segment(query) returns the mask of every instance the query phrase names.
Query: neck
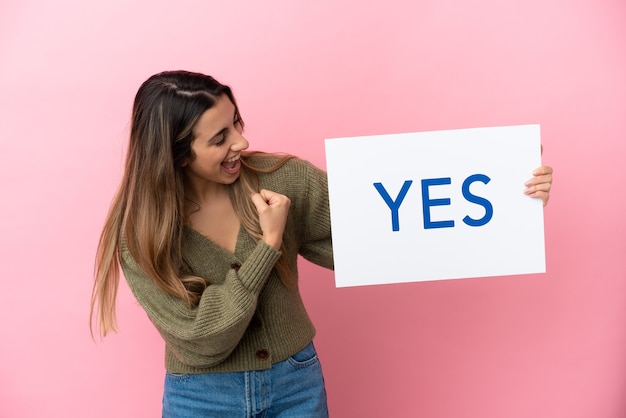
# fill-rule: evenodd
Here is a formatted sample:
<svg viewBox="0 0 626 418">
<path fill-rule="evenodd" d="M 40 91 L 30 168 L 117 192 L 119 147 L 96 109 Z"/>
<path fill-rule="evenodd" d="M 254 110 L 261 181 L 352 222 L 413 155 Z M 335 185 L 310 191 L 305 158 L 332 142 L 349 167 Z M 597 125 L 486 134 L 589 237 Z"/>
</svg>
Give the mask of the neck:
<svg viewBox="0 0 626 418">
<path fill-rule="evenodd" d="M 201 184 L 195 184 L 191 182 L 185 182 L 185 196 L 186 200 L 191 201 L 198 205 L 203 206 L 222 201 L 225 199 L 229 199 L 229 187 L 228 185 L 212 182 L 204 182 Z"/>
</svg>

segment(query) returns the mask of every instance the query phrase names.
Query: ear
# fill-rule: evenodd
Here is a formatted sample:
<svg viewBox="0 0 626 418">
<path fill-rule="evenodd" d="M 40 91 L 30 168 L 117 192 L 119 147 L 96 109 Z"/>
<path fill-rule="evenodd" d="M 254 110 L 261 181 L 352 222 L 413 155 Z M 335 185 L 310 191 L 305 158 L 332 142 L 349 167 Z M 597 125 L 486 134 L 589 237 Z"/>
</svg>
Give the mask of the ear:
<svg viewBox="0 0 626 418">
<path fill-rule="evenodd" d="M 195 158 L 196 156 L 194 152 L 190 149 L 184 159 L 182 163 L 180 163 L 180 167 L 183 168 L 187 167 Z"/>
<path fill-rule="evenodd" d="M 184 161 L 180 164 L 180 167 L 183 168 L 187 167 L 189 163 L 190 163 L 194 160 L 195 156 L 192 151 L 192 155 L 186 157 Z"/>
</svg>

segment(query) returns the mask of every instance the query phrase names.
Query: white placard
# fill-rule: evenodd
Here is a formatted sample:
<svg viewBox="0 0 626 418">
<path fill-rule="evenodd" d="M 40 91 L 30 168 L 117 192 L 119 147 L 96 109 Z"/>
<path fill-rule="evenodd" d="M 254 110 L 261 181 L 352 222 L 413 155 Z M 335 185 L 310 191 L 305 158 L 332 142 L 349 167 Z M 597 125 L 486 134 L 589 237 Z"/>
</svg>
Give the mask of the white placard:
<svg viewBox="0 0 626 418">
<path fill-rule="evenodd" d="M 336 281 L 336 287 L 538 273 L 545 272 L 545 256 L 542 201 L 528 197 L 523 192 L 525 181 L 532 177 L 532 170 L 541 165 L 540 136 L 539 124 L 358 137 L 325 139 Z"/>
</svg>

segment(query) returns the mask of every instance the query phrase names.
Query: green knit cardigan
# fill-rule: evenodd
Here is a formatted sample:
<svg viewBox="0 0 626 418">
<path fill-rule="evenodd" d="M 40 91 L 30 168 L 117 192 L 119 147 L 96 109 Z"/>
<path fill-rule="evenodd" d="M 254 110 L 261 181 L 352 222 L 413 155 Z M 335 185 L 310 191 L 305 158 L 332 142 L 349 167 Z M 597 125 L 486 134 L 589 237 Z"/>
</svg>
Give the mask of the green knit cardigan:
<svg viewBox="0 0 626 418">
<path fill-rule="evenodd" d="M 234 254 L 223 249 L 193 229 L 185 227 L 183 238 L 183 258 L 194 274 L 205 279 L 209 284 L 196 307 L 190 308 L 184 301 L 159 289 L 141 270 L 124 245 L 121 250 L 121 262 L 124 275 L 134 295 L 165 341 L 165 369 L 172 373 L 198 373 L 243 371 L 269 369 L 272 364 L 288 358 L 306 346 L 315 335 L 315 329 L 306 312 L 297 286 L 290 288 L 285 287 L 273 268 L 281 253 L 261 241 L 257 242 L 248 235 L 244 228 L 240 228 Z M 284 234 L 285 254 L 293 271 L 297 271 L 297 254 L 325 268 L 333 268 L 330 220 L 326 173 L 306 161 L 294 158 L 272 173 L 259 173 L 259 186 L 285 195 L 292 199 Z"/>
</svg>

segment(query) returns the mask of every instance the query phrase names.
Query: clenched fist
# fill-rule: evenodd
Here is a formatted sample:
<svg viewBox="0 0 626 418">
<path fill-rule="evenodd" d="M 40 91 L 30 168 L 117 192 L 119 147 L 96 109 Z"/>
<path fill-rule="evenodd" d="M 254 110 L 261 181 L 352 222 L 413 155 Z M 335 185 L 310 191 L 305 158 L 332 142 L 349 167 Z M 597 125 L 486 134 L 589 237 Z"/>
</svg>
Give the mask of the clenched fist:
<svg viewBox="0 0 626 418">
<path fill-rule="evenodd" d="M 284 230 L 291 201 L 288 197 L 263 188 L 259 193 L 252 194 L 251 198 L 258 212 L 260 225 L 263 235 L 263 241 L 277 250 L 281 248 Z"/>
</svg>

